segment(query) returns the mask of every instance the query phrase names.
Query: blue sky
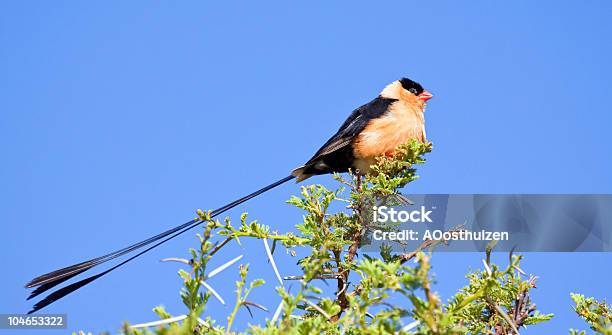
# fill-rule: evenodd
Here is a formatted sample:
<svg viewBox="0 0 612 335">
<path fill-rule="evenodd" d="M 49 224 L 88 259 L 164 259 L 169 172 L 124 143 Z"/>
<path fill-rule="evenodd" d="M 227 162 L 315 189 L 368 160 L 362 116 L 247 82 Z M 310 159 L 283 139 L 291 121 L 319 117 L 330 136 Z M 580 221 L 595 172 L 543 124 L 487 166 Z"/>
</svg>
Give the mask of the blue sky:
<svg viewBox="0 0 612 335">
<path fill-rule="evenodd" d="M 503 4 L 485 1 L 439 2 L 389 1 L 382 6 L 368 2 L 248 3 L 160 2 L 32 2 L 4 1 L 0 3 L 0 138 L 2 146 L 0 209 L 2 260 L 0 313 L 26 312 L 30 306 L 23 284 L 36 275 L 116 249 L 192 218 L 195 208 L 213 208 L 279 178 L 307 159 L 337 128 L 351 110 L 375 96 L 389 82 L 406 75 L 422 83 L 434 96 L 426 112 L 427 132 L 435 147 L 417 182 L 403 192 L 426 193 L 610 193 L 612 184 L 610 85 L 612 50 L 608 42 L 612 27 L 610 2 L 524 1 Z M 184 313 L 177 293 L 181 284 L 174 265 L 157 262 L 162 257 L 183 256 L 196 241 L 194 234 L 187 234 L 47 308 L 45 312 L 69 313 L 70 330 L 116 331 L 124 319 L 136 323 L 156 319 L 150 308 L 163 303 L 172 314 Z M 575 291 L 610 299 L 611 254 L 526 254 L 525 269 L 541 277 L 534 297 L 540 311 L 557 313 L 555 320 L 525 333 L 564 333 L 571 327 L 586 327 L 571 312 L 569 293 Z M 280 231 L 291 230 L 302 214 L 283 202 L 300 189 L 294 184 L 287 184 L 229 213 L 236 220 L 242 211 Z M 445 299 L 464 284 L 463 274 L 470 268 L 480 268 L 482 254 L 436 254 L 433 263 L 438 282 L 436 288 Z M 263 259 L 260 243 L 233 248 L 215 260 L 220 264 L 242 253 L 252 269 L 252 278 L 263 277 L 273 284 L 271 269 Z M 230 300 L 237 271 L 225 272 L 211 283 Z M 270 285 L 253 296 L 272 309 L 278 303 Z M 294 258 L 279 255 L 279 266 L 286 276 L 296 271 Z M 207 314 L 223 321 L 230 309 L 213 301 Z M 256 311 L 253 321 L 241 310 L 237 325 L 260 321 L 268 315 Z M 335 186 L 327 175 L 312 181 Z"/>
</svg>

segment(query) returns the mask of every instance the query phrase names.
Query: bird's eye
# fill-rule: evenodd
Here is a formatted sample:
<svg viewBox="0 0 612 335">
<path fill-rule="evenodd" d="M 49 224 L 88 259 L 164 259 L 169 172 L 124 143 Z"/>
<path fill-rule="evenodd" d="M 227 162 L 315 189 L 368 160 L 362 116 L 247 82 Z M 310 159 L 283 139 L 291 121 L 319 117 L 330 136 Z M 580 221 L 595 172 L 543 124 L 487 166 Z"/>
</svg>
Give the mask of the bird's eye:
<svg viewBox="0 0 612 335">
<path fill-rule="evenodd" d="M 417 95 L 417 92 L 416 88 L 410 88 L 408 91 L 416 95 Z"/>
</svg>

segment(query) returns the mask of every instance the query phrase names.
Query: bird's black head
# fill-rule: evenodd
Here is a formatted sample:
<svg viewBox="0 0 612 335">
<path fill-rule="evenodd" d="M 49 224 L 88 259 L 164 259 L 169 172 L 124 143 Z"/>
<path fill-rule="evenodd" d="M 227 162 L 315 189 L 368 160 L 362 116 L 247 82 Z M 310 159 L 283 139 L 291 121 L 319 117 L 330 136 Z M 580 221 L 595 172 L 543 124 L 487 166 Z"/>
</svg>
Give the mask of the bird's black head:
<svg viewBox="0 0 612 335">
<path fill-rule="evenodd" d="M 418 96 L 425 91 L 422 86 L 418 83 L 410 79 L 406 78 L 403 78 L 399 80 L 399 81 L 404 89 L 412 93 L 417 96 Z"/>
</svg>

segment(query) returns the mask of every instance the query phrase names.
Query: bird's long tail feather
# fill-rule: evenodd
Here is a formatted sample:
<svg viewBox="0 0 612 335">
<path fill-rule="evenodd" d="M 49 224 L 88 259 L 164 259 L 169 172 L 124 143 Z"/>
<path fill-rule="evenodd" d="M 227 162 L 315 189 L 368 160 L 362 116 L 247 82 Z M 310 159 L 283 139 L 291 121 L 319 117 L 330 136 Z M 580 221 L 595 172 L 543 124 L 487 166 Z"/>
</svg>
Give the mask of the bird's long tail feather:
<svg viewBox="0 0 612 335">
<path fill-rule="evenodd" d="M 29 295 L 28 300 L 66 281 L 75 276 L 96 266 L 114 259 L 156 242 L 158 242 L 116 265 L 102 272 L 62 288 L 50 294 L 42 300 L 35 304 L 29 314 L 41 309 L 95 280 L 162 244 L 187 231 L 199 225 L 203 221 L 199 219 L 193 219 L 183 224 L 168 230 L 144 240 L 108 254 L 48 273 L 35 278 L 26 284 L 26 288 L 38 287 Z M 245 196 L 223 206 L 211 212 L 211 217 L 218 216 L 226 211 L 247 201 L 296 177 L 290 175 Z"/>
</svg>

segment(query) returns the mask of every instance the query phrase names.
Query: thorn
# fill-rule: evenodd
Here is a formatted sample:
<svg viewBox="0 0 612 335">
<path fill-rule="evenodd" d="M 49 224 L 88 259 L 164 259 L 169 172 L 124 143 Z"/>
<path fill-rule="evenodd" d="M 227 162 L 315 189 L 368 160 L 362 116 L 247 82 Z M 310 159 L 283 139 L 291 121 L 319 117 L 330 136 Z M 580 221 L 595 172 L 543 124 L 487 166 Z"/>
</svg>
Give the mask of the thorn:
<svg viewBox="0 0 612 335">
<path fill-rule="evenodd" d="M 229 267 L 240 260 L 243 256 L 244 255 L 240 255 L 218 267 L 213 270 L 208 274 L 206 278 L 211 278 Z"/>
<path fill-rule="evenodd" d="M 281 301 L 277 307 L 272 318 L 271 323 L 271 324 L 275 324 L 278 319 L 283 308 L 284 302 L 282 299 Z"/>
<path fill-rule="evenodd" d="M 166 258 L 160 259 L 160 262 L 177 262 L 182 263 L 188 265 L 192 264 L 191 263 L 190 261 L 182 258 L 178 258 L 170 257 L 171 258 Z"/>
<path fill-rule="evenodd" d="M 483 259 L 482 261 L 484 265 L 485 269 L 489 276 L 492 276 L 492 271 L 491 269 L 485 260 Z"/>
<path fill-rule="evenodd" d="M 267 255 L 271 265 L 278 280 L 281 286 L 283 286 L 283 282 L 282 278 L 279 273 L 278 269 L 271 253 L 267 238 L 263 238 L 263 242 L 265 249 Z"/>
<path fill-rule="evenodd" d="M 224 305 L 225 305 L 225 301 L 222 298 L 209 284 L 202 280 L 200 282 L 210 293 Z"/>
</svg>

